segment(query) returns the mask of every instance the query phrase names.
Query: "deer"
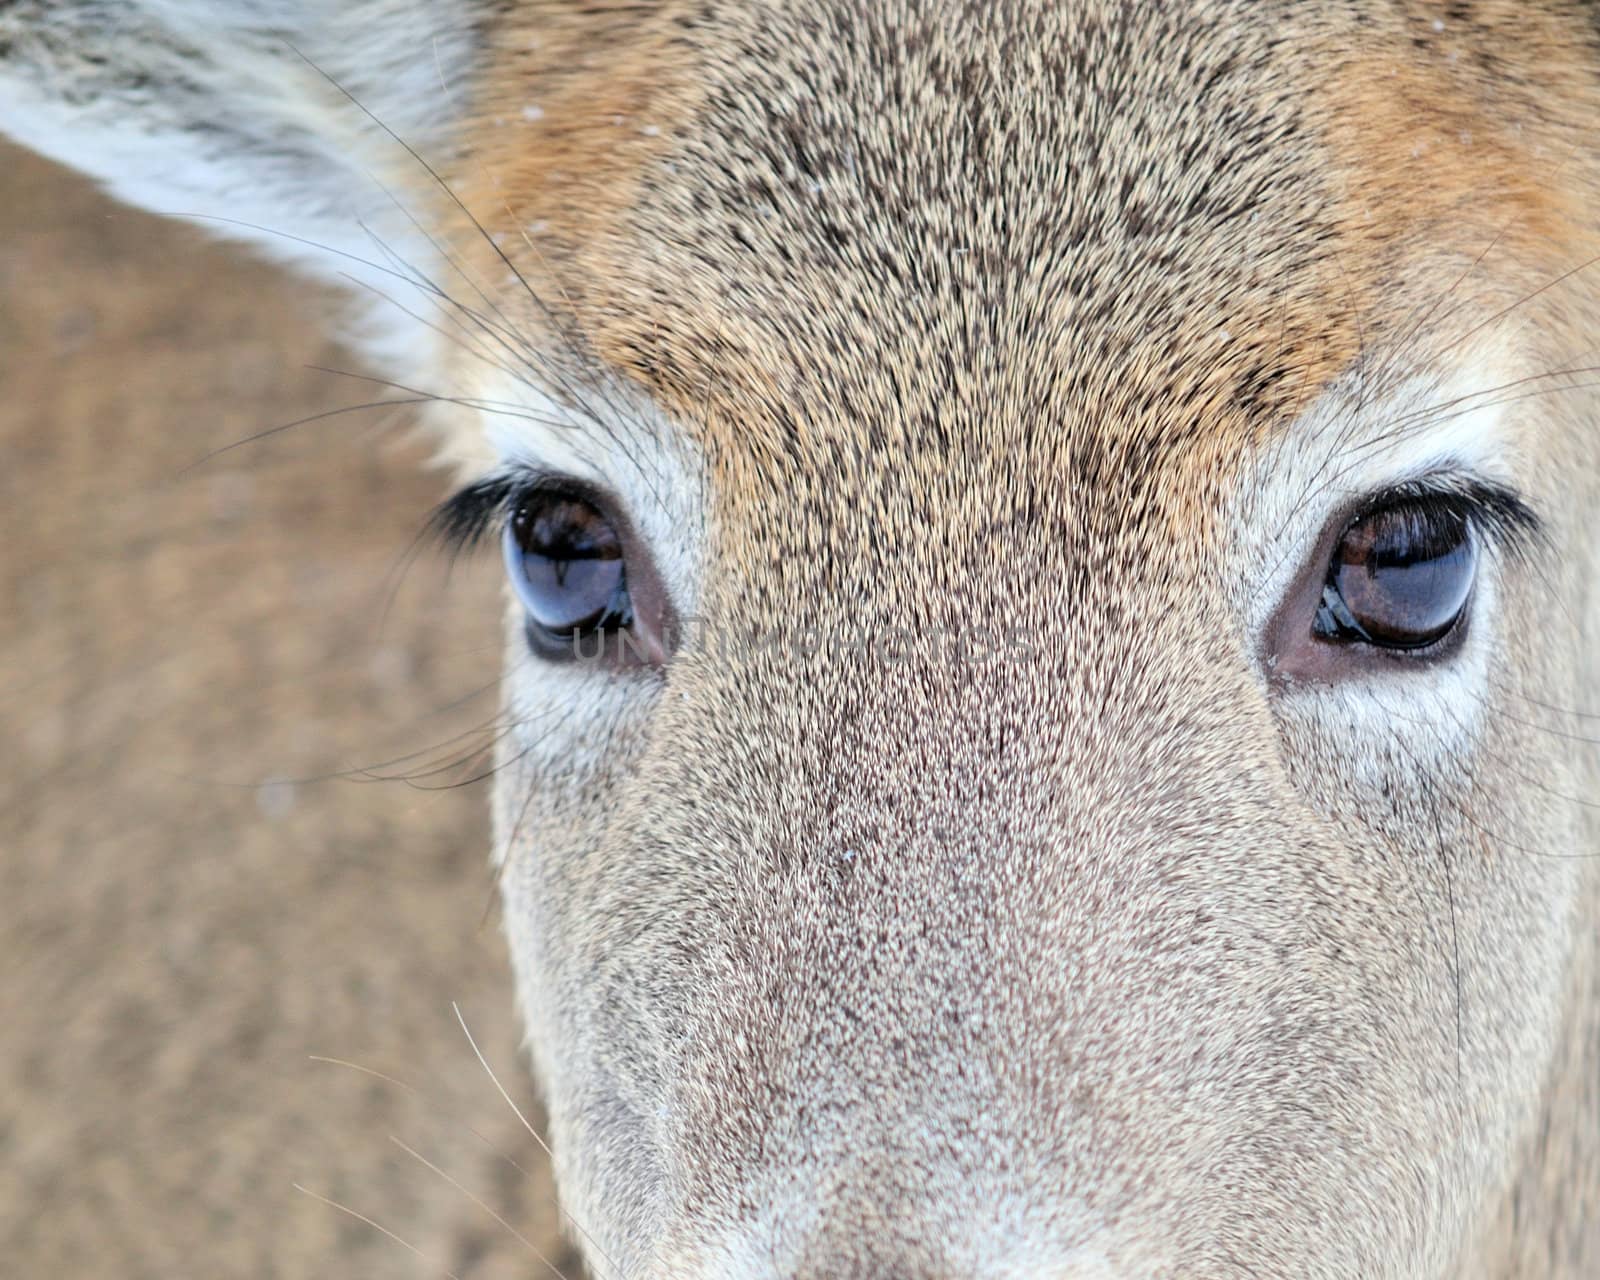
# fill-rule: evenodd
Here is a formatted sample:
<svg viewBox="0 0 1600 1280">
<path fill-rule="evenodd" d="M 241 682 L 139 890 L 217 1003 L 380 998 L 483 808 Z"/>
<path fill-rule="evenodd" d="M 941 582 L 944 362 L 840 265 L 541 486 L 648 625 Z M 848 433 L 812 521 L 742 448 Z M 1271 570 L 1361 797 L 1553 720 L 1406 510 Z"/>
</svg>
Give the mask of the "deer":
<svg viewBox="0 0 1600 1280">
<path fill-rule="evenodd" d="M 605 1280 L 1129 1280 L 1136 1277 L 1581 1278 L 1600 1272 L 1600 8 L 1573 0 L 640 0 L 327 0 L 8 0 L 0 5 L 0 129 L 137 205 L 194 221 L 346 292 L 332 324 L 396 385 L 421 389 L 453 490 L 433 519 L 452 546 L 498 548 L 507 578 L 492 857 L 530 1062 L 546 1102 L 561 1202 L 587 1266 Z"/>
</svg>

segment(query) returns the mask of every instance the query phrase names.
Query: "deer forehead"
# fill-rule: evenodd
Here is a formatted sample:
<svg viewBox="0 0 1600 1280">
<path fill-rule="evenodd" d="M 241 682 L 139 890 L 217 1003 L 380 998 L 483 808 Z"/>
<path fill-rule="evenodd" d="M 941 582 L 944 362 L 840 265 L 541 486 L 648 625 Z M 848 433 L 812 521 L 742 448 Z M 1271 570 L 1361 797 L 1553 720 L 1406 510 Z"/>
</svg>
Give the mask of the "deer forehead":
<svg viewBox="0 0 1600 1280">
<path fill-rule="evenodd" d="M 592 369 L 638 396 L 647 441 L 666 423 L 705 474 L 711 506 L 767 504 L 772 489 L 814 485 L 835 498 L 877 458 L 906 478 L 961 489 L 1005 459 L 1013 471 L 1093 493 L 1100 477 L 1162 478 L 1161 517 L 1194 527 L 1249 448 L 1299 414 L 1360 356 L 1388 350 L 1427 372 L 1443 292 L 1455 311 L 1509 300 L 1582 254 L 1580 163 L 1557 184 L 1531 158 L 1571 152 L 1571 121 L 1518 109 L 1515 88 L 1441 38 L 1419 55 L 1412 45 L 1433 32 L 1398 9 L 1377 19 L 1393 40 L 1351 40 L 1343 6 L 1287 8 L 1276 23 L 1117 18 L 1095 5 L 880 6 L 867 13 L 818 1 L 786 6 L 673 7 L 597 39 L 587 14 L 568 39 L 560 20 L 508 21 L 499 34 L 459 180 L 501 247 L 472 249 L 529 333 L 565 335 L 577 371 Z M 1585 96 L 1555 18 L 1540 18 L 1524 38 Z"/>
</svg>

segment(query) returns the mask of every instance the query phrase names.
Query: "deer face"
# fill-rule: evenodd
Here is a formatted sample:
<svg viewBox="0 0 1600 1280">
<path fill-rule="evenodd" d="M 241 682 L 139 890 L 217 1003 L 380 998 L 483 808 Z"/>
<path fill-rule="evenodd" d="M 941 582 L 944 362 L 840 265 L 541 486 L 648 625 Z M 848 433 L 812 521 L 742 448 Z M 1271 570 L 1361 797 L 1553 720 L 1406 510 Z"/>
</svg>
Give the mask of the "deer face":
<svg viewBox="0 0 1600 1280">
<path fill-rule="evenodd" d="M 803 7 L 792 14 L 723 15 L 603 82 L 633 131 L 606 149 L 610 112 L 557 97 L 497 175 L 529 231 L 506 291 L 548 360 L 542 422 L 490 421 L 496 459 L 456 516 L 471 527 L 495 510 L 513 583 L 499 828 L 505 918 L 570 1205 L 602 1268 L 680 1276 L 1442 1275 L 1491 1210 L 1555 1045 L 1587 874 L 1572 761 L 1527 700 L 1586 677 L 1555 599 L 1582 590 L 1554 483 L 1583 412 L 1581 395 L 1515 395 L 1582 361 L 1582 339 L 1531 295 L 1582 253 L 1558 200 L 1507 171 L 1484 195 L 1446 107 L 1381 132 L 1414 87 L 1403 49 L 1340 63 L 1346 40 L 1149 18 L 1115 30 L 1082 16 L 1006 5 L 957 20 Z M 576 150 L 609 155 L 618 172 L 566 192 L 550 174 Z M 479 394 L 507 404 L 516 387 L 490 375 Z M 661 59 L 685 70 L 663 91 Z"/>
</svg>

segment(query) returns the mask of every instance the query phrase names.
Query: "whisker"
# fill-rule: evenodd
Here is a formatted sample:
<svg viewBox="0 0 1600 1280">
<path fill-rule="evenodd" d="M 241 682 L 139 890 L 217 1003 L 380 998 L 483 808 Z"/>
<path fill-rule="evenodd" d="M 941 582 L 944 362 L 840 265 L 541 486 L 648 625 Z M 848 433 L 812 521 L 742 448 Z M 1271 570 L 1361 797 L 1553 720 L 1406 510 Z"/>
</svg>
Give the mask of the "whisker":
<svg viewBox="0 0 1600 1280">
<path fill-rule="evenodd" d="M 450 185 L 418 151 L 365 105 L 339 81 L 291 43 L 287 46 L 314 71 L 323 78 L 394 142 L 403 149 L 468 221 L 481 238 L 515 280 L 535 307 L 551 322 L 555 337 L 567 343 L 575 354 L 580 354 L 572 344 L 570 336 L 519 269 Z M 600 421 L 580 395 L 575 397 L 575 405 L 594 421 Z"/>
<path fill-rule="evenodd" d="M 555 426 L 559 423 L 545 415 L 529 413 L 525 407 L 515 402 L 473 397 L 453 396 L 423 390 L 407 384 L 366 373 L 313 363 L 302 366 L 309 370 L 364 382 L 491 414 L 534 421 L 542 425 Z"/>
<path fill-rule="evenodd" d="M 1462 1087 L 1462 1065 L 1465 1023 L 1464 975 L 1460 945 L 1458 912 L 1454 879 L 1454 872 L 1440 814 L 1430 796 L 1438 859 L 1444 873 L 1447 905 L 1449 916 L 1452 956 L 1451 971 L 1454 990 L 1455 1040 L 1455 1067 L 1458 1095 Z"/>
<path fill-rule="evenodd" d="M 1429 406 L 1392 420 L 1382 434 L 1346 452 L 1347 465 L 1331 477 L 1328 483 L 1333 483 L 1351 471 L 1375 451 L 1392 447 L 1409 437 L 1477 409 L 1492 408 L 1553 394 L 1593 389 L 1597 384 L 1592 382 L 1537 389 L 1495 399 L 1502 392 L 1552 379 L 1600 372 L 1600 366 L 1583 366 L 1532 375 L 1474 391 L 1443 403 Z"/>
<path fill-rule="evenodd" d="M 1499 687 L 1520 701 L 1554 714 L 1580 720 L 1593 720 L 1600 721 L 1600 713 L 1582 711 L 1539 700 L 1523 693 L 1504 681 L 1496 681 Z"/>
<path fill-rule="evenodd" d="M 410 789 L 420 792 L 448 791 L 474 786 L 495 776 L 504 765 L 492 764 L 465 777 L 435 785 L 426 780 L 462 770 L 496 746 L 518 727 L 513 725 L 498 733 L 492 741 L 453 761 L 429 770 L 387 777 L 372 777 L 371 781 L 398 782 Z"/>
<path fill-rule="evenodd" d="M 397 279 L 415 286 L 418 282 L 414 275 L 408 275 L 389 266 L 365 258 L 358 254 L 278 228 L 224 215 L 172 210 L 158 211 L 163 216 L 180 220 L 208 222 L 235 227 L 298 244 L 367 268 L 377 273 L 393 276 Z"/>
<path fill-rule="evenodd" d="M 461 261 L 418 221 L 414 214 L 374 177 L 375 183 L 453 272 L 463 280 L 493 314 L 494 319 L 457 299 L 439 283 L 417 272 L 438 300 L 447 303 L 472 320 L 479 330 L 503 348 L 510 357 L 525 364 L 537 373 L 554 381 L 569 401 L 577 405 L 588 418 L 610 433 L 609 421 L 584 403 L 578 390 L 570 384 L 559 364 L 541 357 L 537 348 L 519 333 L 512 319 Z M 593 384 L 613 416 L 621 415 L 598 381 Z M 619 440 L 618 448 L 625 448 Z"/>
<path fill-rule="evenodd" d="M 1599 253 L 1564 271 L 1537 288 L 1519 298 L 1514 302 L 1495 312 L 1457 338 L 1446 350 L 1454 350 L 1487 328 L 1556 287 L 1600 262 Z"/>
<path fill-rule="evenodd" d="M 1524 772 L 1502 754 L 1480 749 L 1484 756 L 1495 763 L 1498 767 L 1537 790 L 1562 803 L 1576 805 L 1583 808 L 1600 810 L 1600 800 L 1586 799 L 1557 790 L 1545 782 Z"/>
<path fill-rule="evenodd" d="M 1554 738 L 1583 745 L 1600 747 L 1600 739 L 1583 734 L 1542 725 L 1535 721 L 1519 717 L 1503 710 L 1497 710 L 1497 714 L 1510 723 L 1542 733 Z M 1495 710 L 1482 695 L 1474 692 L 1472 695 L 1480 704 Z"/>
<path fill-rule="evenodd" d="M 426 318 L 371 282 L 347 274 L 342 277 L 353 285 L 372 295 L 488 367 L 503 373 L 514 381 L 534 391 L 539 391 L 538 385 L 523 372 L 505 363 L 466 339 L 459 317 L 451 314 L 446 308 L 454 306 L 458 311 L 465 311 L 478 323 L 480 318 L 447 295 L 420 286 L 425 296 L 447 316 L 462 331 L 458 333 L 448 331 L 439 324 Z"/>
<path fill-rule="evenodd" d="M 1439 309 L 1455 295 L 1461 286 L 1479 269 L 1523 215 L 1515 212 L 1498 228 L 1485 247 L 1461 272 L 1447 290 L 1438 295 L 1426 309 L 1421 311 L 1414 323 L 1406 325 L 1402 331 L 1402 345 L 1417 340 Z M 1551 169 L 1548 180 L 1552 183 L 1582 152 L 1581 145 L 1574 144 L 1560 162 Z"/>
<path fill-rule="evenodd" d="M 521 1232 L 485 1201 L 447 1172 L 426 1158 L 395 1135 L 391 1134 L 390 1141 L 466 1197 L 481 1209 L 518 1241 L 559 1280 L 567 1280 L 560 1268 L 545 1255 Z"/>
<path fill-rule="evenodd" d="M 503 731 L 498 724 L 499 714 L 477 728 L 462 732 L 433 745 L 370 765 L 357 766 L 318 773 L 274 777 L 272 781 L 295 786 L 312 786 L 341 781 L 371 782 L 402 781 L 403 775 L 385 776 L 380 770 L 424 756 L 476 735 Z M 263 784 L 260 778 L 240 780 L 183 773 L 170 773 L 164 775 L 185 783 L 228 789 L 254 791 Z M 525 722 L 513 721 L 511 727 Z M 524 723 L 532 723 L 536 717 Z"/>
<path fill-rule="evenodd" d="M 476 279 L 375 175 L 373 182 L 439 254 L 442 260 L 471 287 L 503 324 L 495 324 L 458 301 L 436 282 L 416 271 L 416 275 L 441 299 L 469 314 L 480 329 L 507 348 L 511 355 L 529 363 L 541 376 L 551 379 L 570 404 L 601 429 L 633 466 L 658 502 L 665 505 L 658 484 L 661 477 L 646 472 L 633 448 L 619 436 L 613 423 L 627 418 L 622 406 L 613 400 L 604 378 L 593 378 L 587 383 L 608 412 L 599 413 L 556 361 L 541 359 L 537 350 L 518 336 L 510 319 Z M 294 51 L 407 153 L 468 221 L 514 279 L 548 325 L 554 338 L 582 363 L 586 354 L 563 320 L 549 306 L 504 249 L 432 164 L 339 82 L 291 44 Z M 528 248 L 543 262 L 543 255 L 508 206 L 507 215 L 515 222 Z M 570 312 L 574 308 L 558 278 L 557 285 Z"/>
<path fill-rule="evenodd" d="M 520 336 L 502 310 L 431 235 L 420 227 L 413 216 L 396 202 L 420 233 L 430 242 L 446 264 L 465 279 L 499 318 L 498 322 L 457 298 L 440 283 L 414 266 L 409 267 L 414 274 L 413 283 L 439 307 L 453 309 L 458 326 L 463 318 L 471 321 L 477 332 L 492 340 L 511 360 L 532 370 L 559 377 L 559 370 L 548 362 L 541 363 L 538 351 Z M 389 257 L 397 257 L 375 231 L 363 224 L 363 230 Z M 495 367 L 510 372 L 509 367 L 478 352 L 481 358 Z M 531 387 L 535 385 L 526 378 L 514 375 L 522 383 Z"/>
<path fill-rule="evenodd" d="M 359 411 L 427 403 L 437 397 L 419 394 L 418 396 L 371 401 L 324 411 L 259 431 L 208 452 L 180 469 L 176 474 L 181 477 L 219 457 L 235 450 L 261 441 L 293 429 Z"/>
<path fill-rule="evenodd" d="M 526 785 L 523 789 L 523 798 L 516 821 L 507 837 L 507 845 L 515 844 L 531 811 L 533 801 L 538 793 L 538 788 Z M 535 742 L 531 743 L 509 760 L 498 765 L 497 769 L 513 767 L 527 757 L 533 749 L 549 737 L 577 712 L 574 703 L 566 716 Z M 602 732 L 597 732 L 594 741 L 598 742 L 615 727 L 621 714 L 620 710 L 614 712 L 612 718 Z M 502 863 L 499 874 L 503 874 L 506 864 Z"/>
<path fill-rule="evenodd" d="M 451 1007 L 475 1056 L 500 1095 L 535 1143 L 553 1160 L 553 1153 L 523 1112 L 506 1090 L 488 1063 L 466 1023 L 457 1001 L 451 1001 Z"/>
<path fill-rule="evenodd" d="M 609 419 L 599 422 L 601 428 L 623 456 L 628 459 L 659 505 L 666 506 L 658 482 L 663 480 L 659 466 L 652 467 L 652 474 L 646 473 L 635 451 L 618 436 Z M 552 279 L 569 313 L 575 312 L 576 308 L 557 274 L 549 269 L 544 254 L 535 243 L 513 210 L 506 204 L 506 215 L 516 226 L 525 245 L 544 267 L 547 275 Z M 626 420 L 628 415 L 610 396 L 602 379 L 596 379 L 597 390 L 610 412 L 610 417 L 619 421 Z"/>
<path fill-rule="evenodd" d="M 513 767 L 526 758 L 558 729 L 567 723 L 575 713 L 575 708 L 567 708 L 566 712 L 552 728 L 533 741 L 528 743 L 509 759 L 495 762 L 489 767 L 467 778 L 438 787 L 417 785 L 413 789 L 421 791 L 450 790 L 477 784 L 497 775 L 503 770 Z M 555 714 L 553 708 L 541 715 L 516 722 L 497 738 L 496 745 L 512 734 L 516 729 L 535 723 L 545 715 Z M 474 751 L 473 756 L 482 753 Z"/>
<path fill-rule="evenodd" d="M 1523 377 L 1468 393 L 1443 403 L 1397 417 L 1388 424 L 1382 435 L 1342 453 L 1345 463 L 1330 475 L 1327 467 L 1340 453 L 1336 447 L 1301 488 L 1289 509 L 1292 513 L 1302 508 L 1319 482 L 1330 488 L 1352 473 L 1376 450 L 1393 447 L 1407 438 L 1475 409 L 1495 407 L 1548 395 L 1600 388 L 1600 382 L 1579 383 L 1538 389 L 1496 399 L 1486 399 L 1505 391 L 1550 379 L 1600 371 L 1600 366 L 1576 366 Z M 1249 599 L 1254 602 L 1297 548 L 1287 546 L 1261 576 Z M 1283 538 L 1294 515 L 1286 515 L 1273 533 L 1273 541 Z"/>
<path fill-rule="evenodd" d="M 1462 802 L 1443 789 L 1438 789 L 1436 794 L 1452 806 L 1460 818 L 1490 842 L 1495 848 L 1509 850 L 1526 856 L 1555 861 L 1586 861 L 1600 857 L 1600 852 L 1580 852 L 1568 853 L 1530 848 L 1509 839 L 1503 834 L 1482 825 Z M 1391 743 L 1410 759 L 1416 776 L 1427 776 L 1427 772 L 1418 756 L 1399 738 L 1393 738 Z M 1380 699 L 1373 698 L 1391 719 L 1416 726 L 1425 723 L 1395 712 Z M 1468 778 L 1468 785 L 1476 790 L 1476 778 Z"/>
<path fill-rule="evenodd" d="M 295 1190 L 366 1225 L 407 1250 L 417 1258 L 437 1268 L 450 1280 L 461 1280 L 460 1276 L 449 1268 L 443 1261 L 425 1253 L 391 1230 L 373 1219 L 341 1203 L 307 1188 L 296 1181 L 291 1184 Z"/>
<path fill-rule="evenodd" d="M 310 1061 L 343 1067 L 378 1079 L 389 1084 L 402 1089 L 415 1096 L 422 1097 L 421 1091 L 414 1086 L 378 1070 L 346 1060 L 322 1055 L 307 1055 Z"/>
<path fill-rule="evenodd" d="M 528 1134 L 553 1163 L 554 1159 L 553 1152 L 509 1094 L 486 1059 L 468 1026 L 457 1002 L 453 1001 L 451 1006 L 474 1055 L 496 1089 Z M 572 1225 L 594 1249 L 600 1258 L 616 1275 L 621 1275 L 621 1271 L 601 1249 L 592 1236 L 558 1202 L 558 1207 Z"/>
<path fill-rule="evenodd" d="M 1444 350 L 1454 350 L 1477 334 L 1533 300 L 1600 261 L 1600 255 L 1596 255 L 1561 273 L 1470 328 L 1451 342 Z M 1339 455 L 1345 443 L 1357 428 L 1360 414 L 1349 414 L 1349 420 L 1340 431 L 1328 456 L 1315 470 L 1304 486 L 1299 497 L 1290 507 L 1291 512 L 1299 509 Z M 1365 380 L 1358 380 L 1356 390 L 1359 405 L 1366 402 L 1367 390 Z M 1387 433 L 1372 444 L 1393 443 L 1403 437 L 1403 433 Z M 1509 222 L 1479 257 L 1478 262 L 1483 259 L 1509 227 Z M 1417 429 L 1423 429 L 1432 422 L 1425 414 L 1438 412 L 1438 407 L 1430 407 L 1424 414 L 1422 425 Z M 1475 267 L 1476 263 L 1446 292 L 1446 298 Z M 1286 517 L 1274 535 L 1274 539 L 1282 536 L 1290 517 Z M 1493 391 L 1479 391 L 1460 399 L 1465 400 L 1477 396 L 1493 394 Z M 1421 330 L 1420 325 L 1413 329 L 1412 341 L 1419 340 Z M 1283 564 L 1281 559 L 1266 578 L 1271 578 Z M 1360 348 L 1364 355 L 1365 347 L 1363 334 Z M 1405 415 L 1399 421 L 1403 422 L 1413 415 Z"/>
<path fill-rule="evenodd" d="M 395 251 L 369 227 L 362 223 L 357 223 L 389 262 L 386 264 L 328 244 L 276 228 L 223 215 L 167 211 L 164 216 L 236 227 L 304 246 L 359 265 L 375 273 L 389 276 L 422 292 L 440 305 L 447 303 L 471 317 L 480 330 L 498 332 L 478 313 L 461 303 Z M 353 286 L 371 293 L 417 323 L 437 333 L 477 358 L 532 388 L 536 385 L 514 370 L 438 328 L 368 280 L 348 273 L 340 273 Z M 536 353 L 525 345 L 522 350 L 511 349 L 521 360 L 530 360 Z"/>
<path fill-rule="evenodd" d="M 345 1068 L 372 1077 L 403 1090 L 433 1107 L 442 1114 L 444 1109 L 437 1101 L 416 1087 L 387 1073 L 351 1061 L 320 1055 L 308 1055 L 311 1061 Z M 457 1121 L 452 1121 L 486 1146 L 496 1157 L 525 1178 L 531 1181 L 534 1175 L 510 1155 L 502 1151 L 495 1143 L 473 1126 Z"/>
</svg>

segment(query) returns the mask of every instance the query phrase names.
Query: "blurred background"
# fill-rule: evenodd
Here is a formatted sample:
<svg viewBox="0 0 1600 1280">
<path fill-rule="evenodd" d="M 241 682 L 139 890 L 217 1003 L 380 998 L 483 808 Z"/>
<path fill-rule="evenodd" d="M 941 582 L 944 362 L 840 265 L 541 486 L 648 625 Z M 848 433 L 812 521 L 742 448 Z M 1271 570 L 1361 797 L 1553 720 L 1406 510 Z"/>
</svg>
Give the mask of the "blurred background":
<svg viewBox="0 0 1600 1280">
<path fill-rule="evenodd" d="M 414 540 L 446 487 L 405 408 L 363 409 L 272 431 L 296 420 L 400 393 L 312 367 L 362 368 L 327 336 L 328 301 L 306 285 L 192 230 L 128 210 L 41 159 L 0 146 L 0 949 L 0 1255 L 9 1274 L 66 1277 L 546 1276 L 575 1267 L 561 1240 L 545 1158 L 479 1066 L 451 1008 L 455 1001 L 513 1100 L 540 1122 L 518 1037 L 488 858 L 485 728 L 495 715 L 499 613 L 495 556 L 453 568 Z M 403 1244 L 315 1197 L 327 1197 L 403 1238 Z"/>
</svg>

